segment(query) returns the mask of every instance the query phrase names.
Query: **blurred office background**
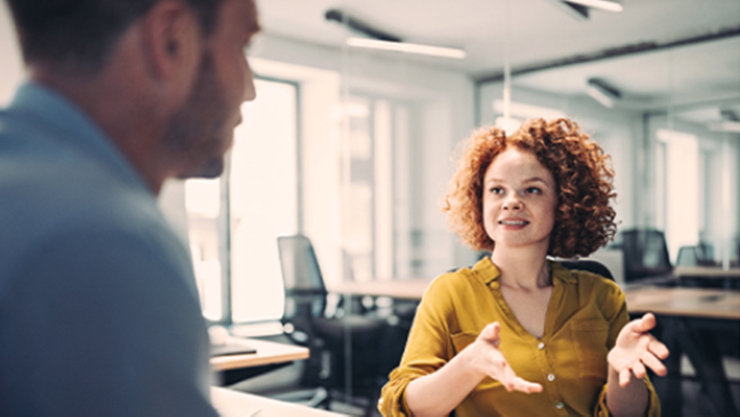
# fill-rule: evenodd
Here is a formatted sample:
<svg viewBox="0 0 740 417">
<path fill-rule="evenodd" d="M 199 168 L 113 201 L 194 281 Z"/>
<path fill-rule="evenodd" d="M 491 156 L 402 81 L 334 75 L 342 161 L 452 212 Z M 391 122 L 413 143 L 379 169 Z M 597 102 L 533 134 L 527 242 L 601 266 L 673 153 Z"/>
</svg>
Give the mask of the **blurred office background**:
<svg viewBox="0 0 740 417">
<path fill-rule="evenodd" d="M 595 1 L 590 5 L 558 0 L 374 0 L 257 0 L 264 31 L 247 52 L 256 75 L 257 100 L 243 105 L 244 122 L 237 130 L 226 173 L 219 179 L 168 183 L 161 197 L 162 207 L 191 249 L 205 316 L 216 324 L 251 324 L 254 334 L 280 334 L 284 294 L 276 237 L 299 233 L 311 237 L 327 287 L 344 280 L 376 281 L 430 278 L 450 269 L 473 263 L 478 254 L 461 245 L 447 229 L 440 207 L 459 144 L 476 126 L 497 124 L 510 130 L 527 117 L 573 117 L 612 157 L 617 195 L 616 208 L 620 229 L 647 228 L 664 231 L 671 263 L 676 264 L 681 247 L 708 248 L 711 263 L 728 265 L 738 261 L 740 206 L 740 2 L 736 0 L 647 0 Z M 23 74 L 7 12 L 0 8 L 0 103 L 7 103 Z M 396 46 L 411 43 L 461 49 L 464 58 L 423 55 L 415 52 L 372 49 L 355 44 L 378 39 L 391 40 Z"/>
<path fill-rule="evenodd" d="M 282 314 L 282 289 L 275 237 L 299 232 L 312 238 L 327 283 L 350 279 L 362 281 L 431 277 L 456 266 L 470 264 L 477 257 L 448 231 L 440 207 L 459 144 L 478 124 L 512 127 L 525 118 L 567 116 L 576 119 L 612 156 L 617 194 L 616 207 L 620 228 L 652 228 L 664 231 L 672 262 L 682 246 L 711 245 L 715 261 L 737 258 L 740 197 L 740 5 L 739 1 L 623 1 L 621 13 L 551 0 L 361 2 L 357 0 L 259 1 L 264 32 L 248 52 L 257 77 L 258 100 L 244 105 L 245 121 L 238 129 L 227 175 L 216 181 L 190 181 L 170 187 L 162 199 L 181 208 L 180 228 L 187 231 L 200 279 L 206 316 L 214 320 L 249 321 L 276 318 Z M 348 39 L 371 39 L 364 26 L 411 43 L 459 48 L 467 52 L 464 60 L 348 46 Z M 589 95 L 603 83 L 608 102 Z"/>
</svg>

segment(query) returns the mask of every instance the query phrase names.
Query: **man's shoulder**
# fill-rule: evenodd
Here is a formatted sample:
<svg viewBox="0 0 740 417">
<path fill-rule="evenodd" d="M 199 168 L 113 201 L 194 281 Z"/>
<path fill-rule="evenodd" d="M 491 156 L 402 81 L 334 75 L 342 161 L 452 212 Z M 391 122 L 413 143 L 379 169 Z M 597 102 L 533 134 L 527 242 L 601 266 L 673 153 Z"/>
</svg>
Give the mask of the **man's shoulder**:
<svg viewBox="0 0 740 417">
<path fill-rule="evenodd" d="M 0 175 L 0 235 L 0 250 L 6 255 L 12 253 L 18 258 L 35 257 L 42 248 L 58 245 L 72 245 L 86 251 L 103 250 L 107 248 L 90 247 L 86 242 L 88 236 L 107 236 L 106 245 L 113 246 L 125 241 L 135 250 L 135 240 L 145 245 L 153 252 L 161 252 L 179 243 L 157 206 L 154 196 L 138 188 L 119 182 L 106 171 L 82 159 L 76 160 L 77 164 L 39 164 L 31 158 L 25 161 L 25 167 L 19 160 L 8 176 Z"/>
<path fill-rule="evenodd" d="M 64 217 L 73 222 L 78 217 L 85 221 L 94 221 L 102 216 L 106 221 L 123 220 L 135 218 L 156 217 L 156 201 L 153 195 L 139 187 L 133 186 L 118 178 L 97 161 L 75 156 L 63 158 L 55 161 L 26 155 L 21 155 L 13 160 L 0 156 L 1 165 L 0 170 L 0 206 L 5 212 L 12 211 L 20 218 L 34 216 L 34 222 Z"/>
</svg>

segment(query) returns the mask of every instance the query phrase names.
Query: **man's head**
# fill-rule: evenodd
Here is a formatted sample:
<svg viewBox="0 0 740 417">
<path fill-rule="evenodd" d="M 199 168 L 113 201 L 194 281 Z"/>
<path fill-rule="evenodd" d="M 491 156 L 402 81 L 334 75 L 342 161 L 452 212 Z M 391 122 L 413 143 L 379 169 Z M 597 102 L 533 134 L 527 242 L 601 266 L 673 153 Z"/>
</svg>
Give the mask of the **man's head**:
<svg viewBox="0 0 740 417">
<path fill-rule="evenodd" d="M 224 0 L 224 6 L 219 13 L 217 26 L 205 46 L 197 78 L 186 103 L 172 118 L 165 133 L 165 143 L 173 155 L 181 155 L 182 166 L 177 175 L 182 178 L 195 177 L 217 177 L 223 170 L 223 155 L 232 146 L 234 128 L 241 122 L 240 106 L 242 102 L 252 100 L 256 97 L 252 73 L 243 51 L 258 27 L 253 0 Z"/>
<path fill-rule="evenodd" d="M 242 102 L 255 97 L 252 73 L 245 56 L 245 50 L 254 34 L 259 31 L 255 0 L 6 0 L 14 17 L 24 58 L 35 80 L 61 91 L 86 111 L 110 136 L 153 188 L 157 191 L 166 177 L 218 176 L 223 168 L 223 156 L 231 145 L 234 127 L 241 121 L 239 108 Z"/>
<path fill-rule="evenodd" d="M 19 36 L 23 57 L 27 64 L 32 65 L 41 63 L 65 70 L 84 71 L 93 72 L 102 66 L 117 40 L 132 23 L 146 14 L 159 0 L 6 0 L 14 19 Z M 181 0 L 194 10 L 198 16 L 204 33 L 207 34 L 213 29 L 219 8 L 223 0 Z"/>
</svg>

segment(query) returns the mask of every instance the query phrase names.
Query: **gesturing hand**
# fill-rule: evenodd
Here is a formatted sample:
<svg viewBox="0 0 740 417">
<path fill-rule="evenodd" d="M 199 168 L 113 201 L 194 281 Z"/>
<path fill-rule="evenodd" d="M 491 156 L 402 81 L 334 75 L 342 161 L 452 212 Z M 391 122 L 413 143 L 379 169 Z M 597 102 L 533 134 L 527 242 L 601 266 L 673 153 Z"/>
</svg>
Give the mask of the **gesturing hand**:
<svg viewBox="0 0 740 417">
<path fill-rule="evenodd" d="M 667 347 L 648 332 L 656 326 L 656 320 L 653 314 L 648 313 L 643 316 L 630 322 L 623 327 L 617 337 L 615 345 L 608 354 L 607 359 L 609 364 L 619 375 L 619 386 L 624 387 L 629 383 L 631 374 L 641 380 L 646 374 L 646 366 L 660 376 L 664 376 L 667 371 L 661 360 L 665 359 L 669 353 Z"/>
<path fill-rule="evenodd" d="M 482 375 L 488 376 L 500 382 L 508 392 L 517 391 L 527 393 L 542 392 L 542 387 L 540 384 L 527 381 L 517 376 L 504 357 L 499 349 L 500 339 L 499 334 L 501 325 L 497 322 L 493 322 L 485 327 L 478 336 L 475 342 L 466 348 L 465 352 L 475 370 Z"/>
</svg>

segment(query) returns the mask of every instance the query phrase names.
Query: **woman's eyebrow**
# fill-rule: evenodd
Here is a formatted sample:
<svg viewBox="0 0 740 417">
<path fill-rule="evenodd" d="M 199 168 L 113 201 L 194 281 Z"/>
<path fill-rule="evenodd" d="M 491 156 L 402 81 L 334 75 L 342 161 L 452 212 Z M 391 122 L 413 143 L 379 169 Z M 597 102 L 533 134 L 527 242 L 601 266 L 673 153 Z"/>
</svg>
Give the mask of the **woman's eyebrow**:
<svg viewBox="0 0 740 417">
<path fill-rule="evenodd" d="M 548 185 L 549 183 L 546 179 L 539 177 L 535 176 L 535 177 L 526 178 L 521 182 L 524 183 L 541 182 L 542 183 Z M 485 184 L 498 183 L 504 183 L 505 181 L 501 179 L 497 178 L 490 178 L 485 182 Z"/>
<path fill-rule="evenodd" d="M 523 183 L 540 182 L 546 185 L 547 185 L 551 184 L 545 179 L 540 177 L 532 177 L 524 180 Z"/>
</svg>

